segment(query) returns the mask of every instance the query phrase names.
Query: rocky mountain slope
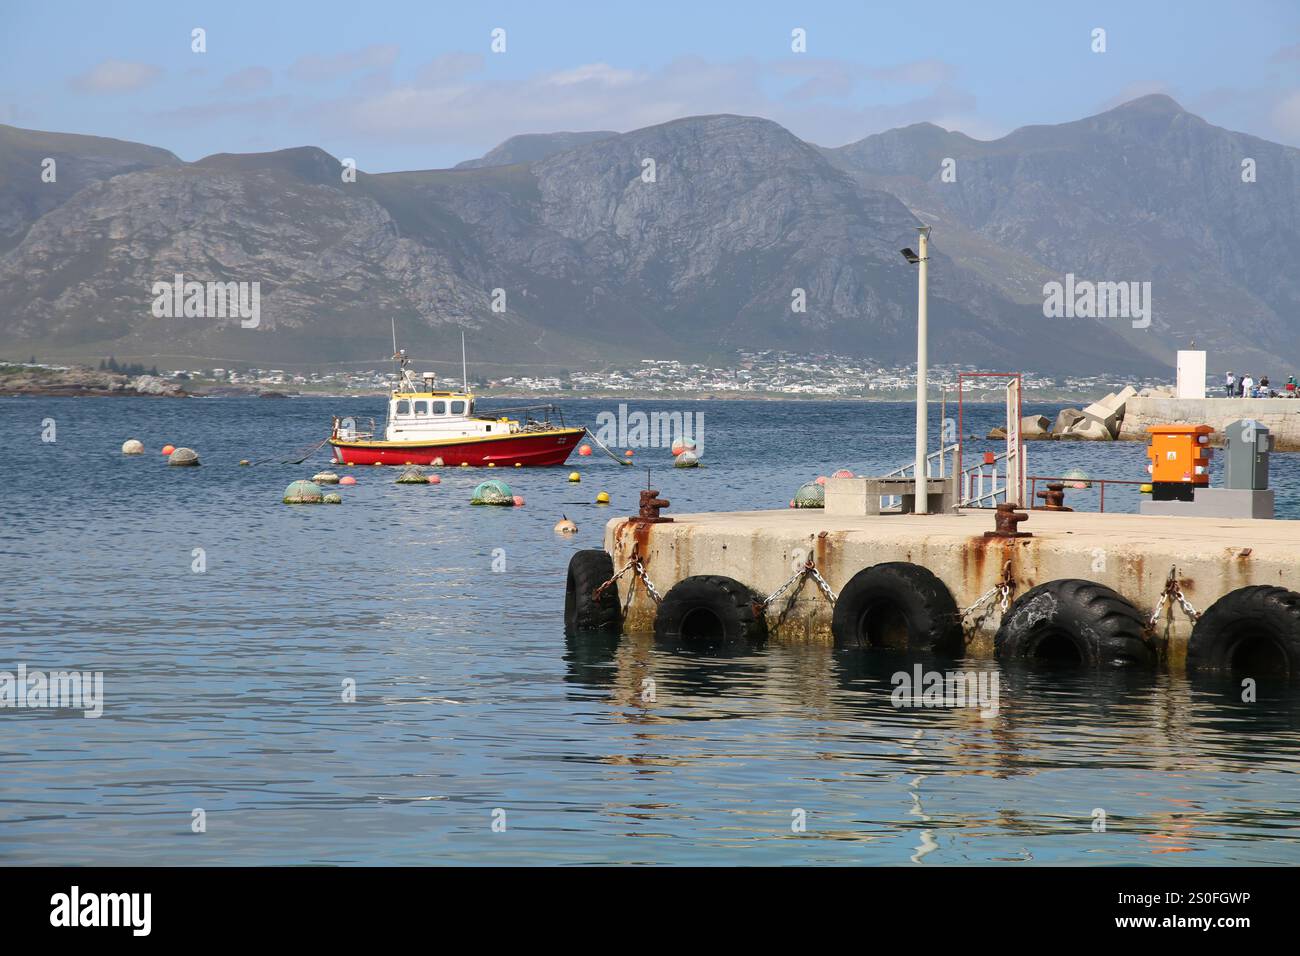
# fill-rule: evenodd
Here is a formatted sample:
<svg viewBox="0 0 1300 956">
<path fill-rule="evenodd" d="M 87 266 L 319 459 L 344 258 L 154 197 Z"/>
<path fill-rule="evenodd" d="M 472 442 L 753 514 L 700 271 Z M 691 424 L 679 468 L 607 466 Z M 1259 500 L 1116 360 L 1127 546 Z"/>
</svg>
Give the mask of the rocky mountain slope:
<svg viewBox="0 0 1300 956">
<path fill-rule="evenodd" d="M 454 169 L 467 169 L 509 165 L 533 162 L 581 145 L 619 135 L 613 131 L 596 131 L 574 132 L 562 132 L 539 134 L 524 134 L 511 137 L 479 158 L 465 161 L 456 165 Z"/>
<path fill-rule="evenodd" d="M 180 164 L 180 160 L 168 151 L 138 144 L 97 137 L 34 131 L 0 125 L 0 254 L 19 244 L 32 223 L 89 185 L 125 172 Z M 47 167 L 46 160 L 53 160 L 53 165 Z"/>
<path fill-rule="evenodd" d="M 915 353 L 915 273 L 897 251 L 915 243 L 917 215 L 935 224 L 931 278 L 931 358 L 1009 368 L 1126 373 L 1149 369 L 1192 335 L 1208 346 L 1227 340 L 1283 355 L 1295 321 L 1296 279 L 1276 272 L 1296 244 L 1295 151 L 1219 130 L 1162 102 L 1143 100 L 1080 123 L 1024 129 L 989 144 L 930 126 L 907 127 L 833 151 L 809 145 L 769 120 L 734 116 L 692 117 L 632 132 L 519 137 L 456 169 L 342 177 L 338 160 L 313 147 L 246 155 L 220 154 L 188 165 L 159 150 L 92 139 L 59 163 L 68 192 L 41 196 L 38 159 L 29 181 L 6 168 L 0 199 L 12 245 L 0 252 L 0 354 L 87 358 L 108 354 L 166 364 L 242 361 L 279 364 L 344 362 L 372 365 L 390 350 L 389 318 L 416 357 L 458 357 L 459 331 L 469 331 L 472 353 L 499 361 L 557 368 L 644 357 L 713 356 L 741 347 L 858 353 L 905 364 Z M 1126 320 L 1044 319 L 1041 283 L 1068 270 L 1089 279 L 1152 279 L 1156 310 L 1151 330 L 1134 330 Z M 154 317 L 151 287 L 178 273 L 190 280 L 260 282 L 261 324 L 248 330 L 235 319 Z M 0 148 L 29 165 L 48 135 L 0 127 Z M 1260 182 L 1232 191 L 1234 153 L 1245 147 L 1259 161 Z M 938 181 L 943 158 L 957 158 L 957 183 Z M 1291 175 L 1291 197 L 1274 180 Z"/>
<path fill-rule="evenodd" d="M 1075 123 L 1021 128 L 997 141 L 983 142 L 926 123 L 893 130 L 824 153 L 867 188 L 888 190 L 937 227 L 960 264 L 980 274 L 1013 300 L 1042 302 L 1042 283 L 1070 274 L 1094 281 L 1151 280 L 1154 306 L 1151 328 L 1140 330 L 1114 322 L 1130 348 L 1166 363 L 1172 350 L 1194 341 L 1227 362 L 1276 368 L 1277 357 L 1300 360 L 1300 274 L 1300 151 L 1212 126 L 1163 95 L 1151 95 Z M 1243 181 L 1244 160 L 1254 160 L 1254 182 Z M 944 161 L 954 160 L 955 181 L 943 180 Z"/>
</svg>

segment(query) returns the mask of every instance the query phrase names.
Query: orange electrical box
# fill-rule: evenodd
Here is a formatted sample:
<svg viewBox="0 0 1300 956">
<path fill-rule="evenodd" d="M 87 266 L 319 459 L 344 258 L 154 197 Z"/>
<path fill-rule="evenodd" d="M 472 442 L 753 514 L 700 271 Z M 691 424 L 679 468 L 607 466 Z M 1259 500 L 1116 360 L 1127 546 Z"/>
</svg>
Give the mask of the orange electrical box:
<svg viewBox="0 0 1300 956">
<path fill-rule="evenodd" d="M 1167 424 L 1147 426 L 1152 438 L 1147 454 L 1151 461 L 1150 470 L 1152 483 L 1188 483 L 1192 485 L 1208 485 L 1212 449 L 1208 448 L 1209 437 L 1213 430 L 1212 426 L 1204 425 Z"/>
</svg>

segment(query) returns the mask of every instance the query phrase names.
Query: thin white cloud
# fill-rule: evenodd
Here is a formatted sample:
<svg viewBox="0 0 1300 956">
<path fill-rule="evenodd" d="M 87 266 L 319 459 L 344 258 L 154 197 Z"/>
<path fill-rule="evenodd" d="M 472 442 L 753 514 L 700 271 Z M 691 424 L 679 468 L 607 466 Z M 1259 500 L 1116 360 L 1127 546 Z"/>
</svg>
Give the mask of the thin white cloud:
<svg viewBox="0 0 1300 956">
<path fill-rule="evenodd" d="M 106 94 L 132 92 L 146 87 L 158 79 L 163 72 L 159 67 L 145 63 L 112 59 L 106 59 L 85 72 L 72 78 L 69 84 L 76 91 L 94 94 Z"/>
<path fill-rule="evenodd" d="M 1275 129 L 1292 143 L 1300 142 L 1300 91 L 1292 91 L 1278 102 L 1273 109 L 1270 117 Z"/>
<path fill-rule="evenodd" d="M 283 121 L 293 115 L 291 96 L 278 95 L 241 100 L 227 100 L 193 104 L 155 112 L 149 115 L 166 124 L 195 127 L 206 125 L 215 121 L 236 117 L 256 119 L 262 121 Z"/>
<path fill-rule="evenodd" d="M 350 137 L 419 144 L 471 143 L 486 149 L 518 133 L 572 129 L 632 130 L 692 115 L 727 113 L 761 116 L 776 121 L 804 139 L 827 146 L 839 145 L 891 127 L 925 120 L 965 125 L 983 139 L 1001 135 L 1006 130 L 978 115 L 975 97 L 950 82 L 955 70 L 940 61 L 927 60 L 874 69 L 836 59 L 796 57 L 765 61 L 750 58 L 716 63 L 697 56 L 683 56 L 655 70 L 632 70 L 600 61 L 504 82 L 467 76 L 482 66 L 481 59 L 450 60 L 444 57 L 420 73 L 420 82 L 400 84 L 369 96 L 354 95 L 318 105 L 317 120 Z M 854 93 L 886 86 L 893 90 L 919 86 L 918 95 L 899 101 L 895 92 L 865 106 Z"/>
<path fill-rule="evenodd" d="M 273 81 L 272 72 L 268 68 L 259 66 L 251 66 L 227 75 L 220 86 L 226 92 L 260 92 L 270 88 Z"/>
<path fill-rule="evenodd" d="M 605 63 L 593 63 L 549 74 L 541 79 L 543 83 L 553 86 L 572 86 L 580 84 L 593 84 L 609 87 L 624 87 L 636 83 L 642 79 L 643 75 L 630 70 L 622 70 L 616 69 Z"/>
<path fill-rule="evenodd" d="M 460 80 L 469 75 L 481 71 L 484 66 L 484 57 L 480 54 L 458 53 L 448 53 L 437 57 L 421 68 L 417 76 L 416 85 L 423 86 L 436 86 Z"/>
<path fill-rule="evenodd" d="M 1288 46 L 1281 47 L 1271 55 L 1270 62 L 1276 63 L 1293 62 L 1300 62 L 1300 43 L 1296 43 Z"/>
<path fill-rule="evenodd" d="M 312 83 L 328 82 L 357 72 L 386 69 L 391 67 L 399 55 L 400 49 L 396 44 L 373 44 L 357 50 L 343 52 L 331 55 L 309 55 L 301 57 L 290 66 L 289 75 L 296 80 Z"/>
</svg>

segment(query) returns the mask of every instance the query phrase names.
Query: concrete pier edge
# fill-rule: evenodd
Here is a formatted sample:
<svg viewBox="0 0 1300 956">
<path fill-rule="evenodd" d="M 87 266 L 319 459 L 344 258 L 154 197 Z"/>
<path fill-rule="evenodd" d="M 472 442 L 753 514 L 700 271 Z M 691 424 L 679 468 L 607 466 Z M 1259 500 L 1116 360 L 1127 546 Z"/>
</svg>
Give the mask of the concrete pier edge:
<svg viewBox="0 0 1300 956">
<path fill-rule="evenodd" d="M 1034 536 L 1016 539 L 985 538 L 994 525 L 990 510 L 973 509 L 947 514 L 832 517 L 817 508 L 676 515 L 671 523 L 644 525 L 629 517 L 608 521 L 603 544 L 618 569 L 637 547 L 648 575 L 661 595 L 685 577 L 704 574 L 728 575 L 766 597 L 790 577 L 798 563 L 809 555 L 837 594 L 859 570 L 886 561 L 905 561 L 928 567 L 947 585 L 959 608 L 965 609 L 998 582 L 1008 561 L 1015 584 L 1012 600 L 1039 583 L 1066 578 L 1080 578 L 1107 585 L 1132 602 L 1145 617 L 1154 610 L 1173 567 L 1189 601 L 1201 612 L 1229 591 L 1250 585 L 1269 584 L 1300 591 L 1300 521 L 1171 517 L 1103 513 L 1034 511 L 1022 527 Z M 816 586 L 805 580 L 783 622 L 770 636 L 777 640 L 831 642 L 831 604 Z M 1192 623 L 1176 602 L 1167 602 L 1154 637 L 1164 667 L 1182 671 Z M 637 585 L 624 624 L 624 631 L 652 630 L 656 606 L 643 587 Z M 1001 614 L 996 611 L 968 637 L 967 653 L 990 657 Z M 632 575 L 618 581 L 620 601 L 626 601 Z"/>
</svg>

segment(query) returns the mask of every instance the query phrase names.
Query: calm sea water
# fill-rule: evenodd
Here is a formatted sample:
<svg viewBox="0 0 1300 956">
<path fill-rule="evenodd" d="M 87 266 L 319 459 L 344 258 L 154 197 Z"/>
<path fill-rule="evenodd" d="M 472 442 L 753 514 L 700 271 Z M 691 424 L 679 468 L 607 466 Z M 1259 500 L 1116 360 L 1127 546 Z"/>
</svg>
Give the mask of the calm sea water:
<svg viewBox="0 0 1300 956">
<path fill-rule="evenodd" d="M 566 468 L 502 473 L 528 501 L 522 509 L 471 508 L 467 499 L 485 471 L 447 470 L 441 487 L 398 487 L 393 469 L 361 469 L 342 507 L 283 507 L 284 485 L 327 464 L 324 452 L 302 466 L 237 467 L 238 459 L 277 456 L 320 439 L 332 414 L 377 415 L 382 399 L 198 400 L 0 398 L 5 498 L 0 528 L 0 670 L 102 670 L 106 702 L 99 720 L 64 711 L 0 709 L 0 864 L 481 864 L 508 863 L 1231 864 L 1300 862 L 1300 690 L 1262 685 L 1258 704 L 1241 704 L 1236 687 L 1160 676 L 1003 671 L 1000 714 L 892 708 L 890 675 L 913 662 L 781 643 L 733 654 L 702 654 L 640 636 L 565 641 L 561 618 L 565 566 L 574 548 L 598 547 L 607 518 L 633 512 L 646 471 L 574 456 L 584 480 L 569 485 Z M 673 472 L 666 450 L 637 455 L 675 511 L 783 507 L 799 482 L 842 466 L 886 470 L 910 457 L 911 407 L 842 403 L 631 403 L 630 409 L 703 412 L 705 469 Z M 1050 475 L 1077 466 L 1096 477 L 1142 478 L 1141 445 L 1032 444 L 1030 472 Z M 1300 518 L 1300 469 L 1294 456 L 1273 457 L 1283 513 Z M 197 448 L 202 468 L 167 468 L 157 450 L 166 442 Z M 614 402 L 565 402 L 566 417 L 592 425 Z M 973 411 L 967 430 L 983 434 L 1002 414 L 993 406 Z M 1135 490 L 1108 491 L 1107 510 L 1136 510 Z M 560 539 L 550 530 L 563 512 L 580 525 L 576 539 Z M 145 441 L 149 454 L 127 459 L 118 448 L 130 436 Z M 642 678 L 656 680 L 657 702 L 640 702 Z M 41 442 L 44 419 L 54 419 L 57 442 Z M 1106 832 L 1092 831 L 1094 808 L 1106 811 Z M 203 549 L 207 570 L 195 574 L 193 549 Z M 612 494 L 612 508 L 592 504 L 598 490 Z M 344 682 L 355 681 L 355 703 L 343 702 Z M 191 831 L 201 807 L 207 832 Z M 791 832 L 799 809 L 807 830 Z"/>
</svg>

